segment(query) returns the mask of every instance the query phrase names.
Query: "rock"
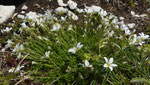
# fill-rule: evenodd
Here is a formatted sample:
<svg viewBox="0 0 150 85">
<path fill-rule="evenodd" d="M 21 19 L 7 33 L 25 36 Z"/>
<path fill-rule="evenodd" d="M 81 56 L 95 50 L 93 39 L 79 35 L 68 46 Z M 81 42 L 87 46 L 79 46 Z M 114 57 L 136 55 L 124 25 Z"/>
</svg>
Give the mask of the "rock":
<svg viewBox="0 0 150 85">
<path fill-rule="evenodd" d="M 33 5 L 38 8 L 40 8 L 40 5 L 38 4 Z"/>
<path fill-rule="evenodd" d="M 71 0 L 70 0 L 66 3 L 70 6 L 68 7 L 73 10 L 73 9 L 77 8 L 77 3 Z"/>
<path fill-rule="evenodd" d="M 132 17 L 136 17 L 139 18 L 141 16 L 137 14 Z"/>
<path fill-rule="evenodd" d="M 124 17 L 119 17 L 120 20 L 124 20 Z"/>
<path fill-rule="evenodd" d="M 131 11 L 131 15 L 134 16 L 135 16 L 135 12 L 133 11 Z"/>
<path fill-rule="evenodd" d="M 15 6 L 11 5 L 13 6 L 6 6 L 0 5 L 0 24 L 4 22 L 12 16 L 15 10 Z"/>
<path fill-rule="evenodd" d="M 27 10 L 28 7 L 25 5 L 23 5 L 21 9 L 23 10 Z"/>
<path fill-rule="evenodd" d="M 25 18 L 24 15 L 20 15 L 20 14 L 16 16 L 20 19 L 24 19 Z"/>
<path fill-rule="evenodd" d="M 144 18 L 148 18 L 148 15 L 146 14 L 141 14 L 140 17 Z"/>
<path fill-rule="evenodd" d="M 148 12 L 150 13 L 150 8 L 148 8 L 147 11 Z"/>
<path fill-rule="evenodd" d="M 68 6 L 68 4 L 64 4 L 63 1 L 64 0 L 57 0 L 59 6 Z"/>
<path fill-rule="evenodd" d="M 25 11 L 21 11 L 22 14 L 25 14 Z"/>
<path fill-rule="evenodd" d="M 129 28 L 134 28 L 135 27 L 135 23 L 131 23 L 127 24 Z"/>
<path fill-rule="evenodd" d="M 12 17 L 13 20 L 14 18 L 18 13 L 14 13 Z"/>
</svg>

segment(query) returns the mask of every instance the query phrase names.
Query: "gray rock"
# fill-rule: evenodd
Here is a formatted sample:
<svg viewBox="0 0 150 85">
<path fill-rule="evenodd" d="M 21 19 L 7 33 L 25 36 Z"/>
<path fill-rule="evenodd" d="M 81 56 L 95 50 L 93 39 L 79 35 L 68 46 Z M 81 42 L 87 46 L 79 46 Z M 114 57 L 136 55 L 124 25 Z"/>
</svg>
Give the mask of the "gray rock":
<svg viewBox="0 0 150 85">
<path fill-rule="evenodd" d="M 23 5 L 21 9 L 23 10 L 27 10 L 29 8 L 25 5 Z"/>
<path fill-rule="evenodd" d="M 0 24 L 4 22 L 12 16 L 15 10 L 15 6 L 11 5 L 13 6 L 6 6 L 0 5 Z"/>
</svg>

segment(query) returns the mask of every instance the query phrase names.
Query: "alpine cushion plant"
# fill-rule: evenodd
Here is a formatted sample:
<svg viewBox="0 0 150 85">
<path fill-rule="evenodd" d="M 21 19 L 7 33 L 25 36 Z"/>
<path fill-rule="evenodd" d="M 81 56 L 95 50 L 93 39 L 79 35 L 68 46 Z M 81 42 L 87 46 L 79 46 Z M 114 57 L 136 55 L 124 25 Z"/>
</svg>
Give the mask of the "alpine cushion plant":
<svg viewBox="0 0 150 85">
<path fill-rule="evenodd" d="M 111 14 L 107 14 L 107 12 L 99 7 L 94 6 L 92 7 L 86 7 L 86 9 L 80 11 L 79 15 L 82 16 L 78 21 L 74 21 L 71 16 L 66 16 L 62 13 L 57 15 L 57 18 L 54 16 L 47 13 L 41 17 L 44 21 L 42 23 L 43 25 L 38 24 L 32 25 L 32 20 L 28 19 L 25 21 L 29 23 L 29 29 L 23 28 L 18 28 L 22 30 L 21 35 L 14 35 L 14 41 L 17 43 L 24 43 L 22 44 L 17 44 L 14 48 L 17 49 L 13 52 L 19 52 L 21 51 L 23 55 L 30 54 L 25 58 L 33 63 L 34 60 L 34 64 L 31 63 L 30 65 L 24 66 L 24 68 L 29 68 L 25 71 L 32 74 L 27 77 L 35 82 L 41 82 L 47 84 L 59 84 L 57 85 L 64 84 L 62 85 L 69 84 L 87 85 L 92 84 L 111 84 L 120 85 L 124 84 L 129 85 L 131 79 L 139 76 L 143 78 L 148 79 L 150 74 L 149 69 L 150 69 L 148 61 L 149 61 L 150 49 L 149 50 L 150 45 L 145 40 L 149 38 L 147 35 L 141 34 L 137 35 L 139 40 L 143 41 L 142 45 L 137 41 L 137 37 L 134 39 L 133 35 L 135 35 L 134 32 L 130 31 L 126 25 L 122 22 L 119 22 L 117 18 Z M 114 58 L 116 64 L 112 63 Z M 62 20 L 62 16 L 67 18 Z M 110 70 L 106 69 L 107 66 Z M 12 51 L 13 51 L 13 47 L 11 47 Z M 117 67 L 114 70 L 113 67 Z M 78 8 L 77 13 L 79 9 Z"/>
</svg>

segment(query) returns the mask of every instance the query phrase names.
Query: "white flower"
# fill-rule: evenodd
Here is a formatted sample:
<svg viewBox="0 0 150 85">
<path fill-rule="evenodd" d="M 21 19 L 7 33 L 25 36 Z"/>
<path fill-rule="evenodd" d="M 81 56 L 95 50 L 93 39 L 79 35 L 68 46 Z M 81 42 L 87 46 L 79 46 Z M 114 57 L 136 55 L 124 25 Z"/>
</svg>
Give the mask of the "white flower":
<svg viewBox="0 0 150 85">
<path fill-rule="evenodd" d="M 68 52 L 75 53 L 77 52 L 75 51 L 77 51 L 83 47 L 83 45 L 79 42 L 76 47 L 74 47 L 68 50 Z"/>
<path fill-rule="evenodd" d="M 77 3 L 71 0 L 70 0 L 66 3 L 68 4 L 70 9 L 74 9 L 77 8 Z"/>
<path fill-rule="evenodd" d="M 12 42 L 11 40 L 7 40 L 7 45 L 6 43 L 5 48 L 7 48 L 11 46 Z"/>
<path fill-rule="evenodd" d="M 102 8 L 98 6 L 94 6 L 94 5 L 90 7 L 86 6 L 85 7 L 85 12 L 90 13 L 103 11 L 104 12 Z M 102 14 L 104 13 L 99 13 Z"/>
<path fill-rule="evenodd" d="M 28 26 L 27 26 L 25 22 L 21 23 L 21 25 L 24 29 L 25 28 L 27 27 L 28 29 Z"/>
<path fill-rule="evenodd" d="M 31 62 L 32 64 L 36 64 L 36 62 L 34 61 Z"/>
<path fill-rule="evenodd" d="M 45 57 L 49 57 L 50 51 L 46 51 L 48 52 L 45 52 Z"/>
<path fill-rule="evenodd" d="M 57 11 L 55 12 L 60 12 L 65 13 L 69 10 L 63 7 L 59 7 L 55 9 Z"/>
<path fill-rule="evenodd" d="M 144 33 L 139 33 L 140 36 L 138 36 L 135 34 L 130 36 L 129 38 L 130 42 L 131 40 L 130 45 L 132 44 L 133 45 L 139 45 L 137 44 L 142 45 L 146 42 L 144 40 L 149 38 L 149 35 L 145 35 Z"/>
<path fill-rule="evenodd" d="M 131 33 L 132 32 L 128 29 L 126 29 L 125 32 L 126 35 L 130 35 Z"/>
<path fill-rule="evenodd" d="M 36 12 L 34 12 L 30 11 L 30 12 L 26 14 L 26 18 L 29 19 L 34 20 L 32 21 L 36 21 L 39 16 L 38 16 Z"/>
<path fill-rule="evenodd" d="M 69 25 L 68 30 L 72 30 L 72 25 Z"/>
<path fill-rule="evenodd" d="M 112 30 L 113 31 L 109 32 L 108 36 L 111 37 L 112 37 L 115 32 Z"/>
<path fill-rule="evenodd" d="M 17 56 L 17 58 L 21 58 L 21 52 L 19 52 Z"/>
<path fill-rule="evenodd" d="M 6 27 L 5 29 L 1 30 L 3 34 L 3 32 L 8 32 L 12 30 L 12 28 Z"/>
<path fill-rule="evenodd" d="M 84 12 L 84 10 L 82 9 L 76 8 L 76 10 L 80 13 Z"/>
<path fill-rule="evenodd" d="M 40 59 L 45 58 L 49 57 L 50 53 L 50 51 L 46 51 L 48 52 L 45 52 L 45 56 L 41 57 L 42 58 Z"/>
<path fill-rule="evenodd" d="M 10 71 L 7 71 L 12 73 L 13 72 L 17 73 L 16 72 L 20 71 L 20 69 L 21 69 L 25 66 L 22 66 L 18 65 L 16 69 L 14 67 L 8 70 Z"/>
<path fill-rule="evenodd" d="M 67 6 L 69 4 L 65 4 L 64 5 L 63 0 L 57 0 L 59 6 Z"/>
<path fill-rule="evenodd" d="M 98 12 L 103 9 L 99 6 L 93 6 L 95 5 L 91 6 L 91 9 L 96 12 Z"/>
<path fill-rule="evenodd" d="M 13 50 L 13 52 L 17 52 L 23 50 L 23 48 L 24 48 L 22 44 L 20 46 L 20 43 L 18 43 Z"/>
<path fill-rule="evenodd" d="M 108 60 L 105 56 L 104 58 L 106 63 L 102 66 L 106 68 L 108 68 L 106 67 L 110 68 L 111 72 L 113 69 L 113 67 L 117 67 L 117 65 L 115 64 L 113 64 L 113 58 L 110 58 L 108 62 Z"/>
<path fill-rule="evenodd" d="M 83 66 L 88 67 L 94 67 L 91 65 L 90 64 L 86 59 L 84 62 L 85 65 Z"/>
<path fill-rule="evenodd" d="M 57 23 L 53 25 L 53 29 L 50 30 L 52 31 L 58 31 L 61 27 L 61 25 Z"/>
<path fill-rule="evenodd" d="M 142 33 L 139 33 L 141 39 L 144 40 L 149 38 L 149 35 L 145 35 L 142 31 Z"/>
<path fill-rule="evenodd" d="M 36 36 L 39 38 L 37 39 L 42 39 L 42 37 L 40 36 Z"/>
<path fill-rule="evenodd" d="M 65 17 L 61 17 L 61 21 L 65 21 L 67 19 Z"/>
</svg>

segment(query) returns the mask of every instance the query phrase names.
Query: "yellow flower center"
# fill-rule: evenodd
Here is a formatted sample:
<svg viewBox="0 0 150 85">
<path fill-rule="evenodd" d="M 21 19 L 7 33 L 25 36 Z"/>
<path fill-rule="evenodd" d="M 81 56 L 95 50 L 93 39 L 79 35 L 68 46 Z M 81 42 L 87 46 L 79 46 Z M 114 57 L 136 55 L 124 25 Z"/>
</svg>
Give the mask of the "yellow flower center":
<svg viewBox="0 0 150 85">
<path fill-rule="evenodd" d="M 106 63 L 109 68 L 110 66 L 110 64 L 108 63 Z"/>
</svg>

